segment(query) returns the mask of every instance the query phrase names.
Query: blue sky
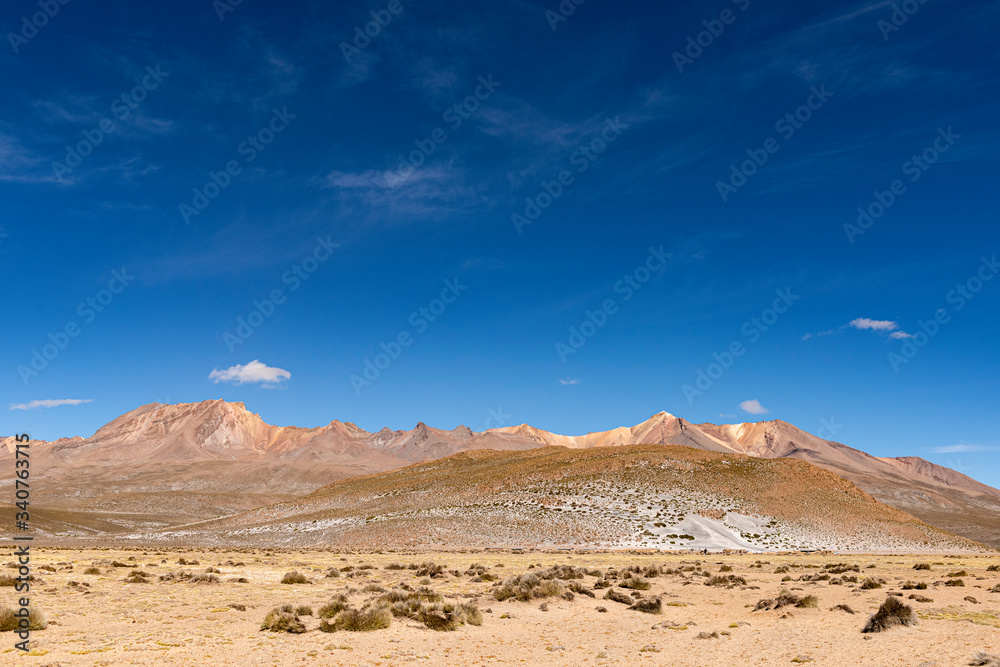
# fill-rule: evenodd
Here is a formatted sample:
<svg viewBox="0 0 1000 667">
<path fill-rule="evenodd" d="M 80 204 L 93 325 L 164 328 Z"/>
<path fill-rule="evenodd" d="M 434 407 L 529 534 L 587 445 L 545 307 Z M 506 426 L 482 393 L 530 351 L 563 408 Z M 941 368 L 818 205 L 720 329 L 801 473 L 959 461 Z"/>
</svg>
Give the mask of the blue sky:
<svg viewBox="0 0 1000 667">
<path fill-rule="evenodd" d="M 25 431 L 40 439 L 89 434 L 120 414 L 147 402 L 242 401 L 272 424 L 317 426 L 339 418 L 369 429 L 530 424 L 570 435 L 637 423 L 662 409 L 697 423 L 780 419 L 881 456 L 919 455 L 1000 486 L 996 336 L 1000 318 L 997 209 L 998 5 L 989 2 L 835 3 L 762 2 L 610 3 L 500 2 L 468 7 L 425 0 L 363 3 L 89 3 L 70 2 L 42 17 L 39 3 L 17 0 L 0 14 L 5 101 L 0 110 L 0 255 L 4 279 L 0 366 L 5 375 L 0 432 Z"/>
</svg>

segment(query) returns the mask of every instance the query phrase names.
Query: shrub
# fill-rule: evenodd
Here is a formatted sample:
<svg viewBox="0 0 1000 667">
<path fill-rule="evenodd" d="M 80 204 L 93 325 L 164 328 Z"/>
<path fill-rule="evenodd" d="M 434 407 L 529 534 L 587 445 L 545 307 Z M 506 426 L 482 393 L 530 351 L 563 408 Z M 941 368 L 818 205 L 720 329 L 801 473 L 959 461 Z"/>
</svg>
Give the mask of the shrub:
<svg viewBox="0 0 1000 667">
<path fill-rule="evenodd" d="M 483 619 L 482 613 L 475 602 L 470 601 L 458 604 L 443 604 L 439 603 L 429 606 L 420 605 L 419 610 L 415 612 L 416 619 L 431 629 L 439 631 L 453 631 L 463 624 L 482 625 Z"/>
<path fill-rule="evenodd" d="M 802 597 L 795 606 L 799 608 L 818 608 L 818 598 L 814 595 L 807 595 Z"/>
<path fill-rule="evenodd" d="M 832 610 L 841 610 L 853 615 L 856 613 L 849 605 L 845 604 L 839 604 L 832 608 Z"/>
<path fill-rule="evenodd" d="M 963 570 L 958 571 L 947 574 L 946 576 L 952 578 L 956 578 L 969 576 L 967 572 L 963 568 Z"/>
<path fill-rule="evenodd" d="M 137 570 L 133 570 L 130 574 L 125 577 L 124 582 L 132 584 L 149 584 L 148 575 L 144 572 Z"/>
<path fill-rule="evenodd" d="M 308 580 L 304 575 L 296 571 L 292 571 L 285 574 L 281 580 L 281 584 L 307 584 Z"/>
<path fill-rule="evenodd" d="M 754 609 L 755 611 L 766 610 L 764 611 L 779 609 L 786 606 L 799 606 L 802 602 L 804 598 L 795 595 L 786 590 L 782 590 L 776 599 L 763 599 L 759 600 Z M 815 596 L 807 596 L 807 598 L 815 598 Z"/>
<path fill-rule="evenodd" d="M 203 574 L 205 573 L 196 575 L 190 577 L 190 583 L 207 584 L 217 584 L 221 582 L 218 576 L 213 574 Z"/>
<path fill-rule="evenodd" d="M 875 579 L 871 578 L 866 578 L 862 583 L 860 587 L 861 590 L 871 590 L 878 589 L 882 588 L 882 584 Z"/>
<path fill-rule="evenodd" d="M 901 602 L 898 598 L 890 596 L 884 601 L 880 607 L 870 618 L 862 630 L 863 633 L 883 632 L 898 626 L 908 626 L 916 624 L 916 620 L 911 607 Z"/>
<path fill-rule="evenodd" d="M 632 610 L 650 614 L 662 614 L 662 601 L 659 597 L 652 599 L 641 599 L 634 602 L 629 608 Z"/>
<path fill-rule="evenodd" d="M 415 576 L 422 577 L 428 577 L 435 578 L 443 576 L 444 570 L 443 566 L 430 562 L 426 562 L 421 564 L 415 573 Z"/>
<path fill-rule="evenodd" d="M 1000 564 L 995 564 L 988 567 L 987 566 L 987 571 L 990 572 L 1000 572 Z"/>
<path fill-rule="evenodd" d="M 650 581 L 638 576 L 632 576 L 619 583 L 620 587 L 632 590 L 648 590 L 651 586 Z"/>
<path fill-rule="evenodd" d="M 210 574 L 221 574 L 221 572 L 219 569 L 209 566 L 205 571 L 205 573 Z"/>
<path fill-rule="evenodd" d="M 918 563 L 913 566 L 914 571 L 915 570 L 930 570 L 932 569 L 930 564 L 928 563 Z"/>
<path fill-rule="evenodd" d="M 399 563 L 391 563 L 386 565 L 384 569 L 389 570 L 405 570 L 407 567 Z"/>
<path fill-rule="evenodd" d="M 915 594 L 911 594 L 908 599 L 914 600 L 914 601 L 922 603 L 932 603 L 933 599 L 927 597 L 922 595 Z"/>
<path fill-rule="evenodd" d="M 969 665 L 977 667 L 1000 667 L 1000 656 L 984 653 L 986 652 L 978 651 L 970 661 Z"/>
<path fill-rule="evenodd" d="M 515 575 L 504 580 L 503 584 L 493 589 L 492 594 L 499 601 L 513 598 L 525 602 L 538 598 L 558 596 L 564 592 L 565 588 L 563 583 L 554 579 L 544 580 L 534 573 L 527 573 L 520 575 Z"/>
<path fill-rule="evenodd" d="M 313 610 L 311 606 L 307 605 L 301 605 L 295 608 L 295 614 L 299 616 L 313 616 Z"/>
<path fill-rule="evenodd" d="M 705 585 L 710 586 L 724 586 L 728 588 L 731 588 L 737 585 L 747 585 L 747 581 L 742 577 L 731 574 L 727 576 L 713 576 L 706 580 Z"/>
<path fill-rule="evenodd" d="M 268 612 L 262 622 L 261 631 L 284 632 L 299 634 L 306 632 L 305 626 L 291 610 L 290 606 L 287 605 L 281 608 L 277 607 Z"/>
<path fill-rule="evenodd" d="M 596 597 L 595 593 L 591 590 L 587 589 L 584 585 L 576 581 L 572 581 L 567 584 L 568 589 L 573 592 L 578 594 L 587 596 L 592 598 Z"/>
<path fill-rule="evenodd" d="M 609 588 L 603 599 L 610 600 L 631 606 L 633 602 L 632 598 L 626 594 L 614 588 Z"/>
<path fill-rule="evenodd" d="M 15 614 L 15 610 L 5 606 L 0 606 L 0 632 L 9 631 L 19 630 L 20 620 Z M 47 621 L 44 614 L 32 605 L 28 607 L 28 630 L 43 630 L 47 625 Z"/>
<path fill-rule="evenodd" d="M 92 575 L 99 575 L 102 573 L 100 569 L 96 567 L 87 567 L 83 572 L 83 574 Z"/>
<path fill-rule="evenodd" d="M 320 607 L 317 611 L 318 617 L 324 619 L 334 618 L 338 614 L 348 608 L 348 604 L 347 595 L 339 594 L 330 602 Z"/>
<path fill-rule="evenodd" d="M 355 632 L 364 632 L 373 631 L 390 627 L 392 620 L 392 614 L 386 606 L 376 606 L 361 610 L 351 608 L 340 612 L 332 621 L 322 620 L 318 629 L 324 632 L 334 632 L 340 630 Z"/>
<path fill-rule="evenodd" d="M 726 565 L 722 565 L 720 568 L 720 572 L 732 572 L 733 570 L 732 566 Z"/>
<path fill-rule="evenodd" d="M 955 587 L 964 587 L 965 585 L 963 579 L 951 579 L 944 582 L 944 586 Z"/>
<path fill-rule="evenodd" d="M 340 578 L 340 571 L 335 568 L 331 568 L 326 572 L 325 577 L 328 578 Z"/>
</svg>

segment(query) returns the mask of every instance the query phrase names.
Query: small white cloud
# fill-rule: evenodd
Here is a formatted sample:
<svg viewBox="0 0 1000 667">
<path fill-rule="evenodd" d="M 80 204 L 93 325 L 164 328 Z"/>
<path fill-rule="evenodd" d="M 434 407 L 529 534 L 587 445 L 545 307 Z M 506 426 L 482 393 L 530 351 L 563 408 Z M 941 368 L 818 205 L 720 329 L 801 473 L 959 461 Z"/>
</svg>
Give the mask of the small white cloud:
<svg viewBox="0 0 1000 667">
<path fill-rule="evenodd" d="M 750 414 L 755 415 L 767 414 L 768 410 L 762 406 L 758 399 L 742 401 L 739 406 L 742 410 Z"/>
<path fill-rule="evenodd" d="M 9 410 L 27 410 L 39 408 L 49 408 L 67 405 L 78 405 L 91 402 L 94 399 L 47 399 L 43 400 L 34 400 L 29 403 L 17 404 L 9 404 Z"/>
<path fill-rule="evenodd" d="M 870 330 L 884 332 L 894 331 L 898 328 L 898 324 L 893 321 L 883 321 L 866 318 L 856 318 L 849 323 L 849 326 L 853 327 L 859 330 Z"/>
<path fill-rule="evenodd" d="M 260 383 L 265 387 L 271 387 L 280 386 L 283 381 L 290 379 L 290 372 L 279 368 L 269 367 L 257 360 L 255 360 L 245 365 L 236 365 L 224 370 L 214 369 L 208 377 L 217 384 L 221 382 L 231 382 L 238 385 L 249 383 Z"/>
<path fill-rule="evenodd" d="M 957 444 L 946 446 L 936 447 L 931 449 L 932 452 L 938 454 L 963 453 L 985 452 L 998 451 L 1000 447 L 994 447 L 971 444 Z"/>
<path fill-rule="evenodd" d="M 737 418 L 737 415 L 735 414 L 719 413 L 719 418 L 729 419 L 733 419 Z"/>
<path fill-rule="evenodd" d="M 904 339 L 913 338 L 913 335 L 903 331 L 894 331 L 890 336 L 891 338 L 896 339 Z"/>
<path fill-rule="evenodd" d="M 580 384 L 580 380 L 575 378 L 568 378 L 559 380 L 560 384 L 564 385 L 575 385 Z"/>
<path fill-rule="evenodd" d="M 801 339 L 801 340 L 806 341 L 810 340 L 813 336 L 811 333 L 806 333 Z"/>
</svg>

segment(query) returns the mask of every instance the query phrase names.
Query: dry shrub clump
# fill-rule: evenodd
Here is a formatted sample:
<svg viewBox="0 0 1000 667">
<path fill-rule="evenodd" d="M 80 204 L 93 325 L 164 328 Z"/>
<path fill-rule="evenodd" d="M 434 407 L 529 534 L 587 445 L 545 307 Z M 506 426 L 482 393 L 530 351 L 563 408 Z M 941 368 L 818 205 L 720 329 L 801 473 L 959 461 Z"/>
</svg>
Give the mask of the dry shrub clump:
<svg viewBox="0 0 1000 667">
<path fill-rule="evenodd" d="M 824 565 L 824 569 L 828 571 L 832 575 L 843 574 L 849 572 L 860 572 L 860 567 L 856 564 L 836 563 L 834 564 L 830 564 Z"/>
<path fill-rule="evenodd" d="M 619 582 L 619 586 L 631 590 L 648 590 L 651 586 L 651 582 L 640 576 L 631 576 L 631 575 Z"/>
<path fill-rule="evenodd" d="M 296 571 L 292 571 L 285 574 L 282 578 L 280 583 L 285 584 L 305 584 L 309 583 L 307 578 L 302 574 Z"/>
<path fill-rule="evenodd" d="M 839 604 L 832 608 L 832 610 L 840 610 L 853 615 L 856 613 L 849 605 L 845 604 Z"/>
<path fill-rule="evenodd" d="M 995 564 L 988 567 L 987 566 L 987 571 L 990 572 L 1000 572 L 1000 564 Z"/>
<path fill-rule="evenodd" d="M 1000 667 L 1000 656 L 984 653 L 986 652 L 978 651 L 970 661 L 969 665 L 976 667 Z"/>
<path fill-rule="evenodd" d="M 747 582 L 745 578 L 731 574 L 727 576 L 718 575 L 713 576 L 706 580 L 705 585 L 710 586 L 717 586 L 729 588 L 739 585 L 747 586 Z"/>
<path fill-rule="evenodd" d="M 916 625 L 916 619 L 911 607 L 903 603 L 897 597 L 889 596 L 876 612 L 871 615 L 861 632 L 866 633 L 884 632 L 895 627 Z"/>
<path fill-rule="evenodd" d="M 628 595 L 614 588 L 609 588 L 606 594 L 604 595 L 604 599 L 613 601 L 632 606 L 633 599 Z"/>
<path fill-rule="evenodd" d="M 591 590 L 587 588 L 582 584 L 576 581 L 572 581 L 567 584 L 567 588 L 571 591 L 577 594 L 584 595 L 592 598 L 596 597 L 595 593 Z"/>
<path fill-rule="evenodd" d="M 637 611 L 650 614 L 662 614 L 662 601 L 659 597 L 651 599 L 641 599 L 634 602 L 630 607 L 631 610 Z"/>
<path fill-rule="evenodd" d="M 786 590 L 782 590 L 776 599 L 772 599 L 768 598 L 759 600 L 755 606 L 754 611 L 758 611 L 762 610 L 767 611 L 779 609 L 788 606 L 792 606 L 802 608 L 818 608 L 818 598 L 813 595 L 809 595 L 802 597 L 793 594 Z"/>
<path fill-rule="evenodd" d="M 342 594 L 338 594 L 328 603 L 320 607 L 317 611 L 317 617 L 324 619 L 334 618 L 335 616 L 349 607 L 347 595 Z"/>
<path fill-rule="evenodd" d="M 480 626 L 483 622 L 483 615 L 475 601 L 470 601 L 461 603 L 437 602 L 426 604 L 420 601 L 419 597 L 415 596 L 395 601 L 390 608 L 392 615 L 413 619 L 436 631 L 452 631 L 465 624 Z"/>
<path fill-rule="evenodd" d="M 336 615 L 332 620 L 322 620 L 318 628 L 324 632 L 335 632 L 341 630 L 353 632 L 368 632 L 390 627 L 392 620 L 392 613 L 386 606 L 372 606 L 360 610 L 352 608 L 345 609 Z"/>
<path fill-rule="evenodd" d="M 954 578 L 964 577 L 969 576 L 966 570 L 962 570 L 958 571 L 947 574 L 947 577 Z"/>
<path fill-rule="evenodd" d="M 444 572 L 444 567 L 432 562 L 425 562 L 419 566 L 415 573 L 415 576 L 420 577 L 424 577 L 437 578 L 443 576 Z"/>
<path fill-rule="evenodd" d="M 19 630 L 20 620 L 15 614 L 15 610 L 9 607 L 4 606 L 0 606 L 0 632 Z M 47 621 L 45 615 L 33 606 L 28 606 L 28 630 L 43 630 L 47 625 Z"/>
<path fill-rule="evenodd" d="M 512 598 L 525 602 L 540 598 L 552 597 L 561 595 L 566 591 L 563 583 L 554 579 L 545 579 L 534 573 L 526 573 L 509 577 L 499 586 L 495 587 L 492 592 L 495 599 L 502 601 Z"/>
<path fill-rule="evenodd" d="M 146 584 L 150 583 L 148 574 L 139 570 L 133 570 L 124 579 L 125 583 L 138 584 Z"/>
<path fill-rule="evenodd" d="M 963 579 L 951 579 L 944 582 L 944 586 L 955 587 L 964 587 L 965 585 Z"/>
<path fill-rule="evenodd" d="M 102 573 L 100 569 L 96 567 L 87 567 L 83 572 L 83 574 L 90 575 L 99 575 Z"/>
<path fill-rule="evenodd" d="M 915 570 L 930 570 L 932 569 L 930 564 L 928 563 L 918 563 L 913 566 L 914 571 Z"/>
<path fill-rule="evenodd" d="M 291 605 L 284 605 L 281 607 L 276 607 L 269 611 L 262 622 L 261 631 L 267 630 L 273 632 L 286 632 L 296 634 L 304 633 L 306 630 L 305 626 L 294 611 Z"/>
<path fill-rule="evenodd" d="M 883 584 L 879 581 L 873 578 L 866 578 L 860 586 L 860 590 L 871 590 L 883 588 L 882 587 Z"/>
</svg>

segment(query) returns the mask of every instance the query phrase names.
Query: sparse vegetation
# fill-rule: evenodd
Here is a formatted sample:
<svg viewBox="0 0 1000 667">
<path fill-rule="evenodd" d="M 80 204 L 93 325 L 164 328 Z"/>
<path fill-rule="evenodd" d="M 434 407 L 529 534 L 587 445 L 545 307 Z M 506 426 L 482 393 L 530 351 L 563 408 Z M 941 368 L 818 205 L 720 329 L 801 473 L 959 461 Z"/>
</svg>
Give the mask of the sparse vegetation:
<svg viewBox="0 0 1000 667">
<path fill-rule="evenodd" d="M 275 608 L 268 612 L 262 622 L 261 631 L 282 632 L 297 634 L 305 633 L 306 629 L 305 626 L 292 609 L 291 605 L 283 605 L 285 606 Z"/>
<path fill-rule="evenodd" d="M 16 613 L 15 609 L 0 604 L 0 632 L 19 630 L 20 620 Z M 32 631 L 45 629 L 47 622 L 45 615 L 33 606 L 28 606 L 28 625 L 27 629 Z"/>
<path fill-rule="evenodd" d="M 913 566 L 914 571 L 915 570 L 931 570 L 932 568 L 930 564 L 928 563 L 918 563 Z"/>
<path fill-rule="evenodd" d="M 884 586 L 881 582 L 873 578 L 866 578 L 861 584 L 859 588 L 862 590 L 871 590 L 880 589 Z"/>
<path fill-rule="evenodd" d="M 297 571 L 292 571 L 287 573 L 282 577 L 281 582 L 283 584 L 305 584 L 309 583 L 305 575 L 300 573 Z"/>
<path fill-rule="evenodd" d="M 390 627 L 392 622 L 392 613 L 386 606 L 375 606 L 360 610 L 349 608 L 339 613 L 332 621 L 324 620 L 320 622 L 319 629 L 324 632 L 334 632 L 342 630 L 352 632 L 368 632 Z"/>
<path fill-rule="evenodd" d="M 863 633 L 874 633 L 886 631 L 895 627 L 910 626 L 916 624 L 916 619 L 911 607 L 905 604 L 895 597 L 889 595 L 875 613 L 871 615 L 868 621 L 862 630 Z"/>
</svg>

